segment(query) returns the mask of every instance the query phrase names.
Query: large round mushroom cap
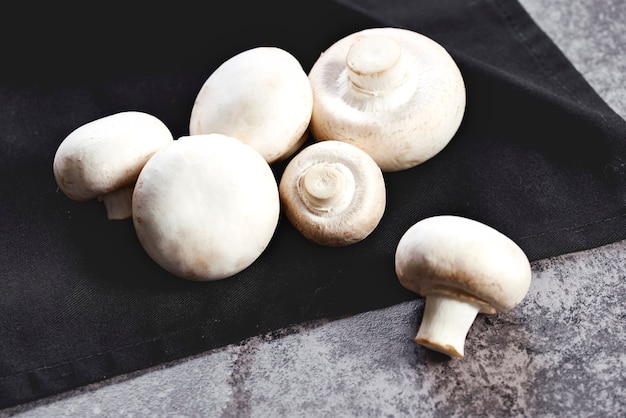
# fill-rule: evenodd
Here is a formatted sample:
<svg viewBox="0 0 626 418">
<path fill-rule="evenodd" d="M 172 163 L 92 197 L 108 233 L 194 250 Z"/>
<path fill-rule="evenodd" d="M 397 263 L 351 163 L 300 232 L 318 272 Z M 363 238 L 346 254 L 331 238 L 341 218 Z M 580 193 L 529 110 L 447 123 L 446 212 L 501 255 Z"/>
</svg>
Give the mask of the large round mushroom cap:
<svg viewBox="0 0 626 418">
<path fill-rule="evenodd" d="M 325 141 L 310 145 L 302 150 L 289 162 L 282 175 L 279 186 L 280 196 L 286 216 L 299 232 L 312 241 L 322 245 L 335 246 L 343 246 L 353 244 L 362 240 L 374 230 L 382 218 L 386 204 L 386 192 L 384 179 L 381 170 L 369 155 L 355 146 L 339 141 Z"/>
<path fill-rule="evenodd" d="M 182 137 L 160 151 L 149 160 L 140 174 L 133 195 L 133 221 L 140 242 L 150 257 L 166 270 L 182 278 L 199 281 L 218 280 L 234 275 L 251 265 L 262 253 L 270 242 L 278 223 L 280 205 L 276 180 L 267 162 L 256 150 L 234 138 L 219 134 Z"/>
<path fill-rule="evenodd" d="M 482 312 L 491 313 L 509 310 L 519 304 L 528 292 L 531 281 L 531 269 L 530 264 L 523 250 L 507 236 L 489 226 L 474 220 L 458 216 L 442 215 L 423 219 L 407 230 L 398 243 L 395 256 L 396 274 L 401 284 L 406 288 L 424 297 L 430 294 L 445 294 L 455 296 L 460 299 L 471 298 L 480 303 Z"/>
<path fill-rule="evenodd" d="M 441 45 L 424 35 L 405 29 L 386 27 L 367 29 L 353 33 L 337 41 L 322 53 L 309 72 L 314 102 L 309 131 L 317 141 L 340 140 L 359 147 L 371 155 L 383 171 L 397 171 L 413 167 L 433 157 L 447 145 L 459 128 L 465 111 L 466 95 L 464 82 L 460 71 L 453 59 Z"/>
<path fill-rule="evenodd" d="M 191 135 L 214 133 L 219 133 L 234 137 L 253 147 L 270 163 L 284 159 L 293 154 L 306 141 L 313 103 L 311 87 L 306 73 L 297 59 L 285 50 L 275 47 L 258 47 L 241 52 L 222 63 L 208 78 L 200 89 L 192 109 L 189 130 Z"/>
<path fill-rule="evenodd" d="M 144 165 L 155 152 L 173 141 L 172 133 L 161 120 L 147 113 L 135 111 L 125 111 L 100 118 L 82 125 L 70 133 L 61 143 L 56 152 L 53 163 L 53 171 L 59 188 L 70 198 L 77 201 L 84 201 L 109 194 L 119 189 L 133 185 Z"/>
</svg>

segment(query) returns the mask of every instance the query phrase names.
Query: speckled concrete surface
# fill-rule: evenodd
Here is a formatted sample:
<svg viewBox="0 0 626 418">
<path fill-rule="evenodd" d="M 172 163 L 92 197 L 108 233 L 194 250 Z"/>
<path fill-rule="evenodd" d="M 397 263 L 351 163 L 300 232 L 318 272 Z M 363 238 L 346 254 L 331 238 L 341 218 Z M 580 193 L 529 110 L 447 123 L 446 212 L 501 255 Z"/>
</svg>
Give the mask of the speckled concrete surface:
<svg viewBox="0 0 626 418">
<path fill-rule="evenodd" d="M 121 417 L 255 417 L 452 416 L 626 416 L 626 250 L 626 241 L 592 250 L 534 262 L 532 288 L 523 303 L 508 313 L 489 316 L 479 315 L 466 341 L 466 358 L 451 360 L 412 343 L 423 307 L 422 299 L 344 319 L 309 324 L 258 337 L 175 363 L 124 376 L 47 399 L 5 410 L 0 414 L 27 417 L 83 417 L 94 416 Z M 620 115 L 626 117 L 626 3 L 621 0 L 592 0 L 583 2 L 526 0 L 520 1 L 593 86 Z"/>
</svg>

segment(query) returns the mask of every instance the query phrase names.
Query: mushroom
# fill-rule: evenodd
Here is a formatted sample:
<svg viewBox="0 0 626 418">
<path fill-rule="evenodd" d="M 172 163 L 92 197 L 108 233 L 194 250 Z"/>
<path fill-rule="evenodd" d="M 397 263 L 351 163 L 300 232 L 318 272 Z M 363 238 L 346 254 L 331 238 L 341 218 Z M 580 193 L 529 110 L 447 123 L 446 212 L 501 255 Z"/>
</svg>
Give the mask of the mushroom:
<svg viewBox="0 0 626 418">
<path fill-rule="evenodd" d="M 222 63 L 208 78 L 200 89 L 191 111 L 189 131 L 191 135 L 218 133 L 234 137 L 256 149 L 270 163 L 285 159 L 295 153 L 302 145 L 308 137 L 308 129 L 313 105 L 311 87 L 306 73 L 297 59 L 287 51 L 276 47 L 256 47 L 239 53 Z"/>
<path fill-rule="evenodd" d="M 492 314 L 509 310 L 519 304 L 528 292 L 531 280 L 531 267 L 526 255 L 518 245 L 505 235 L 493 228 L 477 221 L 459 216 L 443 215 L 423 219 L 408 229 L 398 243 L 395 255 L 395 270 L 400 283 L 406 288 L 426 298 L 424 314 L 414 342 L 453 357 L 463 357 L 466 336 L 478 313 Z"/>
<path fill-rule="evenodd" d="M 381 170 L 372 158 L 362 150 L 348 143 L 337 141 L 326 141 L 311 144 L 296 154 L 286 167 L 280 180 L 279 191 L 285 215 L 294 227 L 307 238 L 316 243 L 329 246 L 345 246 L 361 241 L 373 231 L 383 216 L 386 203 L 386 195 L 385 184 Z"/>
<path fill-rule="evenodd" d="M 105 204 L 108 219 L 117 220 L 130 218 L 132 210 L 131 206 L 133 186 L 141 170 L 150 157 L 158 150 L 173 141 L 173 136 L 165 124 L 156 117 L 143 112 L 133 111 L 124 111 L 94 120 L 83 125 L 74 130 L 61 142 L 54 156 L 53 171 L 58 186 L 65 195 L 76 201 L 85 201 L 96 198 Z"/>
<path fill-rule="evenodd" d="M 278 223 L 280 204 L 276 180 L 270 166 L 260 154 L 251 147 L 234 138 L 219 134 L 183 136 L 158 152 L 149 160 L 139 176 L 133 195 L 133 222 L 139 241 L 149 256 L 164 269 L 181 278 L 197 281 L 217 280 L 232 276 L 251 265 L 261 254 L 270 242 Z"/>
<path fill-rule="evenodd" d="M 464 114 L 466 101 L 465 85 L 460 71 L 452 57 L 440 44 L 423 35 L 406 29 L 385 27 L 366 29 L 349 35 L 332 44 L 315 62 L 309 73 L 314 102 L 309 130 L 316 141 L 339 140 L 356 145 L 371 155 L 383 171 L 398 171 L 418 165 L 438 154 L 449 142 L 458 130 Z"/>
</svg>

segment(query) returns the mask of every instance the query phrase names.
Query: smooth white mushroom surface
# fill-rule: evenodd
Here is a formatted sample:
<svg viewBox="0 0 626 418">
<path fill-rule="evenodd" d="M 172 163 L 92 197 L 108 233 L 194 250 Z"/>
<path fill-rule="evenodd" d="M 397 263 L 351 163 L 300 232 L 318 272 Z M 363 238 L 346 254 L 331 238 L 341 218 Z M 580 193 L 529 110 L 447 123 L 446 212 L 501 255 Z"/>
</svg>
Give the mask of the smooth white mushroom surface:
<svg viewBox="0 0 626 418">
<path fill-rule="evenodd" d="M 147 113 L 135 111 L 126 111 L 106 116 L 87 123 L 74 130 L 61 142 L 54 156 L 53 170 L 56 181 L 61 191 L 70 198 L 77 201 L 84 201 L 97 198 L 105 203 L 108 219 L 128 219 L 131 215 L 132 209 L 131 204 L 133 187 L 143 166 L 156 151 L 173 142 L 173 137 L 169 129 L 160 119 Z"/>
<path fill-rule="evenodd" d="M 219 134 L 207 134 L 180 138 L 154 155 L 145 166 L 138 179 L 133 196 L 133 221 L 139 241 L 149 256 L 164 269 L 175 275 L 189 280 L 204 281 L 223 279 L 234 275 L 251 265 L 263 252 L 271 240 L 278 223 L 280 204 L 276 179 L 266 160 L 254 149 L 234 138 Z"/>
<path fill-rule="evenodd" d="M 343 246 L 353 244 L 362 240 L 374 230 L 382 218 L 386 204 L 386 189 L 382 172 L 375 162 L 368 154 L 356 147 L 340 141 L 325 141 L 310 145 L 296 154 L 286 167 L 280 180 L 279 191 L 285 215 L 298 231 L 312 241 L 322 245 L 335 246 Z"/>
<path fill-rule="evenodd" d="M 234 137 L 256 149 L 270 163 L 284 159 L 290 156 L 300 148 L 307 138 L 313 103 L 311 87 L 306 73 L 297 59 L 287 51 L 276 47 L 258 47 L 241 52 L 225 61 L 210 75 L 201 88 L 192 107 L 189 129 L 191 135 L 218 133 Z"/>
<path fill-rule="evenodd" d="M 353 33 L 339 40 L 322 53 L 309 72 L 314 102 L 309 130 L 316 141 L 339 140 L 356 145 L 371 155 L 383 171 L 399 171 L 418 165 L 438 154 L 450 141 L 459 128 L 465 111 L 466 95 L 464 80 L 454 60 L 442 46 L 430 38 L 410 30 L 388 27 L 367 29 Z"/>
<path fill-rule="evenodd" d="M 454 357 L 463 357 L 465 338 L 478 312 L 489 314 L 510 310 L 520 303 L 528 292 L 532 274 L 529 261 L 522 249 L 508 237 L 495 229 L 480 222 L 459 216 L 441 215 L 419 221 L 406 231 L 398 243 L 395 256 L 395 268 L 398 279 L 404 287 L 426 298 L 424 315 L 415 342 Z"/>
</svg>

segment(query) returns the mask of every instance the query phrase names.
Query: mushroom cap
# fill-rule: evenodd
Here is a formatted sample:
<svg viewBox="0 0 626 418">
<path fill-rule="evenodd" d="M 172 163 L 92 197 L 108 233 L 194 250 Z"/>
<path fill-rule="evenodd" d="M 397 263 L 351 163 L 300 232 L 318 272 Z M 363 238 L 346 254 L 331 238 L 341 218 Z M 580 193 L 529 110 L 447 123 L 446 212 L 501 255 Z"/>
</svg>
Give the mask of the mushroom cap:
<svg viewBox="0 0 626 418">
<path fill-rule="evenodd" d="M 63 193 L 73 200 L 82 201 L 103 196 L 125 187 L 132 186 L 146 162 L 156 151 L 174 141 L 170 131 L 162 121 L 147 113 L 135 111 L 125 111 L 100 118 L 82 125 L 69 134 L 60 144 L 54 156 L 53 170 L 56 181 Z"/>
<path fill-rule="evenodd" d="M 460 298 L 470 298 L 481 303 L 481 312 L 492 313 L 509 310 L 521 302 L 529 290 L 531 279 L 531 269 L 530 264 L 523 250 L 509 238 L 495 229 L 480 222 L 459 216 L 443 215 L 423 219 L 407 230 L 398 243 L 395 256 L 395 270 L 400 283 L 406 288 L 424 297 L 432 293 L 446 294 Z"/>
<path fill-rule="evenodd" d="M 383 174 L 375 162 L 367 153 L 352 145 L 338 141 L 326 141 L 311 144 L 296 154 L 286 167 L 281 178 L 279 186 L 280 197 L 285 215 L 295 228 L 310 240 L 322 245 L 335 246 L 345 246 L 361 241 L 373 231 L 383 216 L 386 204 L 386 192 Z"/>
<path fill-rule="evenodd" d="M 356 145 L 371 155 L 383 171 L 397 171 L 413 167 L 433 157 L 447 145 L 459 128 L 465 111 L 466 95 L 463 78 L 454 60 L 440 44 L 421 34 L 405 29 L 385 27 L 367 29 L 350 34 L 331 45 L 315 62 L 309 73 L 314 100 L 314 104 L 309 129 L 316 141 L 339 140 Z"/>
<path fill-rule="evenodd" d="M 192 107 L 189 130 L 191 135 L 214 133 L 219 133 L 234 137 L 256 149 L 270 163 L 284 159 L 293 154 L 306 141 L 313 103 L 311 87 L 306 73 L 297 59 L 287 51 L 276 47 L 258 47 L 241 52 L 222 63 L 208 78 L 201 88 Z"/>
<path fill-rule="evenodd" d="M 151 258 L 164 269 L 182 278 L 199 281 L 218 280 L 234 275 L 252 264 L 261 254 L 270 242 L 278 223 L 280 204 L 276 179 L 266 160 L 251 147 L 242 143 L 238 139 L 219 134 L 183 136 L 158 152 L 146 164 L 139 177 L 133 193 L 133 221 L 140 243 Z"/>
</svg>

